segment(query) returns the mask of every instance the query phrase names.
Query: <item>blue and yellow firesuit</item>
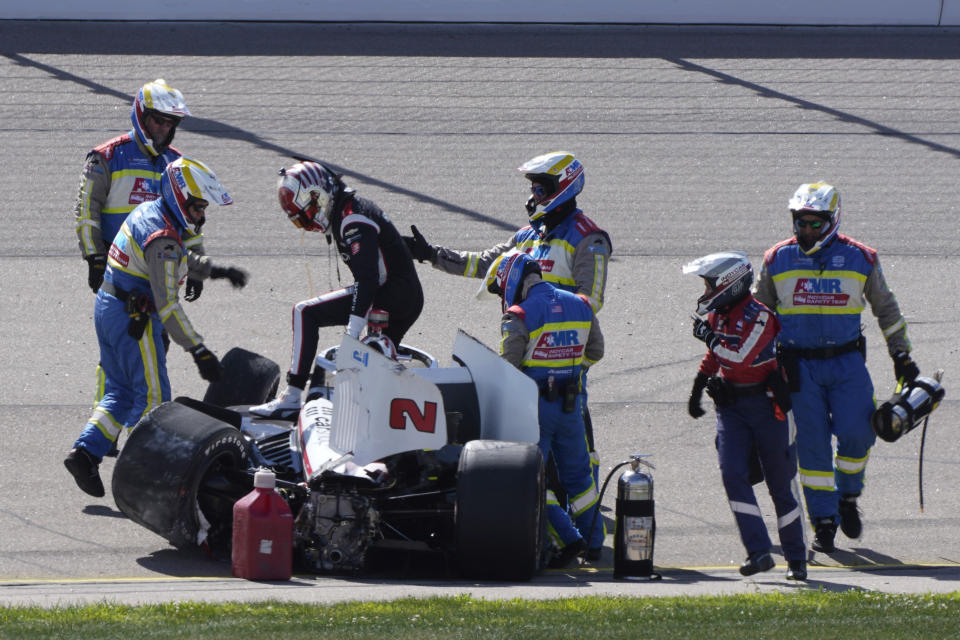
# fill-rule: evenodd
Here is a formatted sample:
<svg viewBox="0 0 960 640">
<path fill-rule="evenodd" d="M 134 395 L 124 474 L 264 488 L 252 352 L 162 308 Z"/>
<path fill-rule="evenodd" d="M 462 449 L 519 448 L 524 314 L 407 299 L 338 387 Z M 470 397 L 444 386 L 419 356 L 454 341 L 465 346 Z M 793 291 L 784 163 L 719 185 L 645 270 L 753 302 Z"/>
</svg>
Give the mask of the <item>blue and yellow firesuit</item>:
<svg viewBox="0 0 960 640">
<path fill-rule="evenodd" d="M 797 430 L 799 472 L 811 522 L 826 517 L 837 519 L 839 497 L 843 495 L 859 495 L 863 487 L 865 468 L 875 436 L 869 421 L 875 406 L 874 389 L 858 342 L 861 338 L 861 314 L 869 301 L 891 353 L 910 350 L 905 321 L 883 275 L 876 250 L 838 233 L 830 242 L 807 255 L 793 238 L 780 243 L 768 250 L 755 290 L 756 298 L 777 312 L 782 326 L 780 341 L 786 357 L 797 363 L 792 401 Z M 835 457 L 831 436 L 837 436 Z"/>
<path fill-rule="evenodd" d="M 598 323 L 586 298 L 558 289 L 531 273 L 524 282 L 523 301 L 507 308 L 501 323 L 502 338 L 500 348 L 502 356 L 532 378 L 541 390 L 539 402 L 540 438 L 538 445 L 546 458 L 552 450 L 557 465 L 560 481 L 568 495 L 569 513 L 561 508 L 549 491 L 547 500 L 548 532 L 559 548 L 585 537 L 589 548 L 601 548 L 605 532 L 600 518 L 595 516 L 598 510 L 597 488 L 591 470 L 583 419 L 584 396 L 581 381 L 583 371 L 603 356 L 603 342 Z"/>
<path fill-rule="evenodd" d="M 135 209 L 122 224 L 109 251 L 104 283 L 97 295 L 94 315 L 104 379 L 104 393 L 74 447 L 84 447 L 98 460 L 109 451 L 123 428 L 131 428 L 152 408 L 169 399 L 171 394 L 161 333 L 165 327 L 174 341 L 186 350 L 203 343 L 179 304 L 178 291 L 188 272 L 187 252 L 182 239 L 184 231 L 162 198 L 141 205 Z M 144 310 L 148 317 L 142 337 L 136 339 L 127 333 L 131 323 L 130 309 L 135 307 Z"/>
</svg>

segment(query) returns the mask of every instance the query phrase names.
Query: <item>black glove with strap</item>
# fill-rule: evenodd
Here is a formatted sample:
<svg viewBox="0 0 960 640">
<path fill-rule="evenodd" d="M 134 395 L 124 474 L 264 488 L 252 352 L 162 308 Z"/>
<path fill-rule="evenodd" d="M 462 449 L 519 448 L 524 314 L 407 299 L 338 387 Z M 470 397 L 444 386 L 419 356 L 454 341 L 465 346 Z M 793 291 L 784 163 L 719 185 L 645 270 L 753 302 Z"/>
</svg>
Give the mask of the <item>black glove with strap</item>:
<svg viewBox="0 0 960 640">
<path fill-rule="evenodd" d="M 84 257 L 88 264 L 88 285 L 94 293 L 97 293 L 103 281 L 106 267 L 107 258 L 105 254 L 95 254 Z"/>
<path fill-rule="evenodd" d="M 892 357 L 894 364 L 895 377 L 899 382 L 906 383 L 912 382 L 921 374 L 918 367 L 907 352 L 900 351 L 894 354 Z"/>
<path fill-rule="evenodd" d="M 437 249 L 428 243 L 425 238 L 419 231 L 415 225 L 411 225 L 411 230 L 414 236 L 402 236 L 403 239 L 414 258 L 420 262 L 428 261 L 432 263 L 436 261 L 437 253 Z"/>
<path fill-rule="evenodd" d="M 709 376 L 699 371 L 694 382 L 688 402 L 688 412 L 691 417 L 695 419 L 702 417 L 706 413 L 701 404 L 703 392 L 706 387 Z"/>
<path fill-rule="evenodd" d="M 720 343 L 722 339 L 714 333 L 707 322 L 699 317 L 693 316 L 693 329 L 692 333 L 694 337 L 704 342 L 712 352 Z"/>
<path fill-rule="evenodd" d="M 200 279 L 188 278 L 186 282 L 184 298 L 186 301 L 193 302 L 199 298 L 203 290 L 203 281 Z"/>
<path fill-rule="evenodd" d="M 241 269 L 232 266 L 226 267 L 212 266 L 210 272 L 210 279 L 228 279 L 233 287 L 238 289 L 242 288 L 246 285 L 248 278 L 248 273 Z"/>
<path fill-rule="evenodd" d="M 198 368 L 201 378 L 209 382 L 215 382 L 220 379 L 222 371 L 222 367 L 216 355 L 208 349 L 202 343 L 189 350 Z"/>
</svg>

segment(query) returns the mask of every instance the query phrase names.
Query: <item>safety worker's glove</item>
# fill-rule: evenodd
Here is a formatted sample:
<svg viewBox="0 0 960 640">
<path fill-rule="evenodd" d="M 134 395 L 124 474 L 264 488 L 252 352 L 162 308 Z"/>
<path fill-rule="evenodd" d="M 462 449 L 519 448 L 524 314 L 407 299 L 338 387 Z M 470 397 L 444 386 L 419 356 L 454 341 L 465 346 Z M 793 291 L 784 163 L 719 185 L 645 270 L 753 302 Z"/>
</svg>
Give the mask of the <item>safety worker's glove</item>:
<svg viewBox="0 0 960 640">
<path fill-rule="evenodd" d="M 232 266 L 226 267 L 212 266 L 210 272 L 210 279 L 228 279 L 233 287 L 239 289 L 244 287 L 248 280 L 249 276 L 247 272 L 241 269 Z"/>
<path fill-rule="evenodd" d="M 706 321 L 696 316 L 692 316 L 693 322 L 693 329 L 692 333 L 694 337 L 704 342 L 711 351 L 720 344 L 721 339 L 710 327 Z"/>
<path fill-rule="evenodd" d="M 185 286 L 184 300 L 192 302 L 199 298 L 203 290 L 203 282 L 201 279 L 188 277 Z"/>
<path fill-rule="evenodd" d="M 106 267 L 107 258 L 105 254 L 94 254 L 84 257 L 88 264 L 88 285 L 94 293 L 97 293 L 103 281 Z"/>
<path fill-rule="evenodd" d="M 912 382 L 919 376 L 920 372 L 918 367 L 907 352 L 901 351 L 894 354 L 892 357 L 894 364 L 894 370 L 896 379 L 904 384 Z"/>
<path fill-rule="evenodd" d="M 706 413 L 701 404 L 702 396 L 707 384 L 709 377 L 702 372 L 698 372 L 694 382 L 688 402 L 688 412 L 691 417 L 695 419 L 702 417 Z"/>
<path fill-rule="evenodd" d="M 402 236 L 414 259 L 416 259 L 420 262 L 428 261 L 434 263 L 437 257 L 437 249 L 427 242 L 424 236 L 419 231 L 415 225 L 411 225 L 411 230 L 414 236 Z"/>
<path fill-rule="evenodd" d="M 201 378 L 209 382 L 215 382 L 220 379 L 222 372 L 222 366 L 215 354 L 207 348 L 202 343 L 189 350 L 198 368 Z"/>
</svg>

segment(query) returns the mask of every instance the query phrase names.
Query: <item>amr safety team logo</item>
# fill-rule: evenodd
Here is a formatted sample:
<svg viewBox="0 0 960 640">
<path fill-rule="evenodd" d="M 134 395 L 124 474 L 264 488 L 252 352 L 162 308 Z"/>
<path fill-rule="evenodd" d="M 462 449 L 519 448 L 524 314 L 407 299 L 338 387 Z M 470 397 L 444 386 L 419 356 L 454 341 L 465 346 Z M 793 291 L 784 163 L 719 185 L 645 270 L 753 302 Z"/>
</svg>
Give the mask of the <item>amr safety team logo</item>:
<svg viewBox="0 0 960 640">
<path fill-rule="evenodd" d="M 533 359 L 552 360 L 574 359 L 580 357 L 584 349 L 584 345 L 580 343 L 578 331 L 574 330 L 563 330 L 559 331 L 548 331 L 541 334 L 536 344 L 532 354 Z"/>
<path fill-rule="evenodd" d="M 793 296 L 793 302 L 795 306 L 802 305 L 809 305 L 835 307 L 842 307 L 847 305 L 850 295 L 842 292 L 842 283 L 840 279 L 832 278 L 799 278 L 796 283 Z"/>
<path fill-rule="evenodd" d="M 159 197 L 157 192 L 158 190 L 157 186 L 153 180 L 148 178 L 140 177 L 136 179 L 129 196 L 129 204 L 133 205 L 137 205 L 155 200 Z"/>
</svg>

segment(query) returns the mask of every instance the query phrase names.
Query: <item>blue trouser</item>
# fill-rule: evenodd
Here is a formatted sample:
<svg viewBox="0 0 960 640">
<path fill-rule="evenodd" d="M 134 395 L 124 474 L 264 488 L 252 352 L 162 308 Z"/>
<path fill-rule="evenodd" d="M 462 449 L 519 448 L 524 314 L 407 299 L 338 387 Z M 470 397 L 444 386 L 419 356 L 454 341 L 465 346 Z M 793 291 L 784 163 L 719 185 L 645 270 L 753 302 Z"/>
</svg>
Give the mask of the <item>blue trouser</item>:
<svg viewBox="0 0 960 640">
<path fill-rule="evenodd" d="M 797 426 L 797 439 L 800 476 L 810 521 L 825 517 L 837 517 L 839 496 L 847 494 L 857 495 L 862 491 L 867 458 L 876 438 L 869 421 L 875 408 L 874 389 L 862 356 L 859 352 L 851 352 L 828 359 L 799 359 L 798 364 L 800 390 L 792 395 L 793 411 Z M 832 436 L 836 436 L 836 457 L 833 450 Z"/>
<path fill-rule="evenodd" d="M 742 542 L 748 553 L 770 551 L 771 542 L 749 478 L 749 456 L 755 443 L 766 483 L 776 511 L 779 537 L 784 557 L 788 560 L 805 560 L 805 548 L 802 513 L 799 501 L 799 494 L 795 481 L 797 465 L 796 449 L 791 419 L 781 420 L 776 417 L 772 403 L 764 394 L 738 398 L 731 406 L 717 407 L 717 445 L 723 484 L 740 533 Z"/>
<path fill-rule="evenodd" d="M 538 445 L 546 459 L 552 451 L 560 482 L 567 494 L 568 510 L 564 510 L 548 495 L 547 510 L 549 534 L 559 546 L 565 546 L 582 538 L 586 538 L 589 549 L 602 547 L 604 539 L 603 523 L 599 515 L 597 490 L 592 474 L 583 421 L 584 395 L 579 394 L 573 413 L 563 413 L 562 400 L 549 401 L 541 396 L 539 400 L 540 438 Z"/>
<path fill-rule="evenodd" d="M 108 452 L 123 428 L 132 428 L 147 411 L 170 399 L 171 394 L 166 365 L 162 334 L 163 326 L 156 314 L 152 314 L 141 339 L 137 341 L 128 335 L 129 317 L 122 302 L 101 290 L 97 295 L 94 313 L 95 324 L 100 350 L 100 368 L 103 374 L 103 395 L 74 446 L 85 448 L 99 460 Z"/>
<path fill-rule="evenodd" d="M 589 413 L 588 403 L 587 380 L 587 370 L 582 370 L 580 381 L 583 392 L 584 400 L 583 404 L 585 428 L 587 431 L 588 447 L 588 451 L 590 458 L 591 467 L 595 485 L 599 491 L 600 483 L 600 462 L 598 453 L 596 452 L 595 435 L 593 432 L 592 420 Z"/>
</svg>

